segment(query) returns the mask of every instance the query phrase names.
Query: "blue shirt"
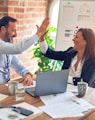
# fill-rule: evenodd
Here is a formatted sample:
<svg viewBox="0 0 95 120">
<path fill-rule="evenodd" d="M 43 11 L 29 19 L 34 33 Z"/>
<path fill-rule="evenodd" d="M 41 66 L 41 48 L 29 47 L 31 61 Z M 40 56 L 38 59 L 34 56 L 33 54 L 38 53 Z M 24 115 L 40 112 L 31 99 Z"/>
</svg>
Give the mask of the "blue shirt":
<svg viewBox="0 0 95 120">
<path fill-rule="evenodd" d="M 4 42 L 0 37 L 0 84 L 3 83 L 7 82 L 8 80 L 8 78 L 9 74 L 7 65 L 7 63 L 10 69 L 12 67 L 16 72 L 22 76 L 24 76 L 28 71 L 29 73 L 29 71 L 19 59 L 17 56 L 11 54 L 16 54 L 20 53 L 25 50 L 32 45 L 39 39 L 37 35 L 34 35 L 32 36 L 27 39 L 26 39 L 20 43 L 19 44 L 15 44 Z M 9 55 L 9 63 L 6 62 L 8 61 L 5 53 L 9 54 L 9 53 L 12 55 Z"/>
<path fill-rule="evenodd" d="M 29 71 L 20 60 L 19 60 L 17 56 L 13 55 L 9 55 L 9 67 L 11 68 L 12 67 L 16 72 L 22 76 L 24 76 L 28 71 L 29 73 Z M 7 78 L 9 75 L 8 71 L 7 68 L 8 70 L 7 65 L 7 59 L 5 54 L 1 54 L 0 57 L 0 84 L 6 82 L 7 82 Z"/>
<path fill-rule="evenodd" d="M 22 76 L 23 76 L 28 72 L 30 71 L 26 68 L 28 67 L 25 67 L 23 63 L 22 63 L 20 59 L 19 61 L 19 58 L 15 55 L 10 54 L 12 55 L 8 55 L 9 57 L 9 64 L 6 56 L 6 54 L 0 54 L 0 84 L 7 82 L 9 79 L 8 80 L 9 73 L 10 73 L 8 69 L 11 68 L 12 67 L 16 72 Z M 0 40 L 0 44 L 4 43 L 4 41 Z M 7 66 L 8 63 L 9 68 Z"/>
</svg>

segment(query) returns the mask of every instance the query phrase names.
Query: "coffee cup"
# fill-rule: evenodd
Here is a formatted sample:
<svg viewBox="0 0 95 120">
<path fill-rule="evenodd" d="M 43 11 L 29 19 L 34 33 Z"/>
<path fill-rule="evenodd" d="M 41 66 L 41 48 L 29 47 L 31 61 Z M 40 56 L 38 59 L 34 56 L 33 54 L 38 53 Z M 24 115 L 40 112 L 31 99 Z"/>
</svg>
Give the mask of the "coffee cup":
<svg viewBox="0 0 95 120">
<path fill-rule="evenodd" d="M 78 85 L 78 95 L 79 97 L 83 97 L 86 93 L 88 85 L 87 83 L 82 81 L 83 82 L 78 82 L 77 87 Z"/>
<path fill-rule="evenodd" d="M 11 95 L 15 95 L 17 90 L 18 84 L 18 82 L 16 81 L 9 81 L 8 84 L 8 88 L 9 92 Z"/>
</svg>

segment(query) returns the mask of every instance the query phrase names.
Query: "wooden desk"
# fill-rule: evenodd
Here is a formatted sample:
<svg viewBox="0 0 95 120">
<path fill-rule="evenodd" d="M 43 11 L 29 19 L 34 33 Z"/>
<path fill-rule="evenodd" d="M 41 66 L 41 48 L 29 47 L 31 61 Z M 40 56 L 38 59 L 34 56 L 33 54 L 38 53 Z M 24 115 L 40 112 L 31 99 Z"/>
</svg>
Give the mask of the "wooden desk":
<svg viewBox="0 0 95 120">
<path fill-rule="evenodd" d="M 25 96 L 25 102 L 26 102 L 37 107 L 44 105 L 41 101 L 39 97 L 34 98 L 34 97 L 31 96 L 26 93 Z M 53 119 L 46 114 L 42 112 L 42 113 L 37 114 L 33 116 L 28 117 L 24 120 L 55 120 Z M 15 104 L 22 103 L 15 100 L 15 96 L 13 94 L 11 97 L 11 95 L 5 99 L 1 101 L 0 100 L 0 105 L 7 105 L 5 106 L 9 105 L 10 106 Z M 0 87 L 0 93 L 4 94 L 9 95 L 8 88 L 8 87 L 3 84 L 1 84 Z M 54 119 L 57 120 L 72 120 L 70 119 Z"/>
<path fill-rule="evenodd" d="M 15 100 L 15 96 L 13 95 L 9 95 L 8 89 L 8 87 L 3 84 L 1 84 L 0 87 L 0 93 L 7 95 L 8 95 L 10 96 L 6 98 L 5 99 L 0 101 L 0 105 L 10 106 L 15 104 L 22 103 Z M 40 106 L 44 105 L 41 101 L 39 97 L 34 98 L 34 97 L 31 96 L 26 93 L 25 96 L 25 102 L 26 102 L 37 107 Z M 43 113 L 36 114 L 38 115 L 31 116 L 25 119 L 26 120 L 54 120 L 46 114 L 42 112 Z M 62 119 L 55 119 L 58 120 L 64 120 Z"/>
</svg>

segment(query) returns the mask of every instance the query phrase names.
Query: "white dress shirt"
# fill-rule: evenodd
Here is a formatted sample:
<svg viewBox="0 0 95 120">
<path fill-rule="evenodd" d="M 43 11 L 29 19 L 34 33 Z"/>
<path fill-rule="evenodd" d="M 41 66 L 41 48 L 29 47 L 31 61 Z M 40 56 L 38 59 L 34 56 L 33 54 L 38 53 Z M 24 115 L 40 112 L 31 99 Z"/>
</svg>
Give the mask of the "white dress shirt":
<svg viewBox="0 0 95 120">
<path fill-rule="evenodd" d="M 76 72 L 75 69 L 75 67 L 74 66 L 77 60 L 77 54 L 72 60 L 71 65 L 69 69 L 69 77 L 68 81 L 69 83 L 73 83 L 72 79 L 74 78 L 72 77 L 81 77 L 81 73 L 84 61 L 82 60 L 83 61 L 79 61 Z"/>
<path fill-rule="evenodd" d="M 28 38 L 17 44 L 16 44 L 5 42 L 0 39 L 0 54 L 18 54 L 22 52 L 27 49 L 32 45 L 39 39 L 37 35 L 36 34 L 34 35 L 29 38 Z M 1 41 L 2 41 L 2 42 L 1 43 Z"/>
<path fill-rule="evenodd" d="M 44 54 L 45 54 L 48 48 L 48 46 L 45 40 L 39 43 L 41 52 Z"/>
</svg>

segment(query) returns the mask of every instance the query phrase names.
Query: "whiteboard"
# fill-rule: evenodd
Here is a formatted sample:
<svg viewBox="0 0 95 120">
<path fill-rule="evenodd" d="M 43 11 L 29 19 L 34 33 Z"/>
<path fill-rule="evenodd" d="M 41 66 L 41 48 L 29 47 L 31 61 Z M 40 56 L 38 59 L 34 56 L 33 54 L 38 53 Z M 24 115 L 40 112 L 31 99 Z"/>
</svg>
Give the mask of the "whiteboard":
<svg viewBox="0 0 95 120">
<path fill-rule="evenodd" d="M 68 0 L 60 0 L 59 12 L 58 19 L 57 31 L 56 38 L 55 50 L 64 50 L 71 46 L 73 46 L 73 40 L 72 42 L 73 37 L 76 33 L 78 29 L 82 27 L 83 28 L 90 28 L 95 30 L 95 0 L 70 0 L 72 1 Z"/>
</svg>

